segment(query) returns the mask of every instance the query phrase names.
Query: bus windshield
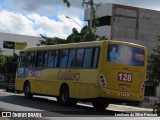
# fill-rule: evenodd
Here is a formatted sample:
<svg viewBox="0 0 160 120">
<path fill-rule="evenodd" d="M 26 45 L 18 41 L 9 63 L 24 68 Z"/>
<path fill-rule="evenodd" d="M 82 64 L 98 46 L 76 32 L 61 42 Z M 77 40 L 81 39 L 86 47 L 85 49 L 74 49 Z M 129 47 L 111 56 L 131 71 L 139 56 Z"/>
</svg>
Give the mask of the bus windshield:
<svg viewBox="0 0 160 120">
<path fill-rule="evenodd" d="M 121 64 L 133 66 L 144 66 L 144 50 L 139 48 L 128 46 L 116 44 L 109 44 L 108 46 L 107 61 L 119 64 Z"/>
</svg>

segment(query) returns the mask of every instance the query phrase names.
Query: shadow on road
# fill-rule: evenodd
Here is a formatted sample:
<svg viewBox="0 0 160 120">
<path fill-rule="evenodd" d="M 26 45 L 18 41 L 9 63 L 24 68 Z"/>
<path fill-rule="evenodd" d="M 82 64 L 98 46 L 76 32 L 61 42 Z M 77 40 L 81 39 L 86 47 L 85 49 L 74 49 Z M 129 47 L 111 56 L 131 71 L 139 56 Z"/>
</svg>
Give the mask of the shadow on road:
<svg viewBox="0 0 160 120">
<path fill-rule="evenodd" d="M 123 113 L 121 112 L 108 110 L 102 111 L 96 111 L 92 108 L 94 107 L 89 107 L 81 105 L 72 106 L 68 106 L 60 105 L 57 101 L 48 99 L 47 97 L 36 97 L 38 96 L 31 98 L 33 99 L 28 99 L 21 95 L 11 94 L 12 95 L 4 96 L 0 97 L 0 101 L 3 102 L 20 106 L 32 108 L 34 109 L 38 109 L 44 111 L 48 111 L 50 113 L 55 113 L 72 116 L 81 116 L 85 115 L 90 116 L 94 115 L 99 116 L 112 116 L 118 113 Z M 24 111 L 22 110 L 17 110 L 20 111 Z"/>
</svg>

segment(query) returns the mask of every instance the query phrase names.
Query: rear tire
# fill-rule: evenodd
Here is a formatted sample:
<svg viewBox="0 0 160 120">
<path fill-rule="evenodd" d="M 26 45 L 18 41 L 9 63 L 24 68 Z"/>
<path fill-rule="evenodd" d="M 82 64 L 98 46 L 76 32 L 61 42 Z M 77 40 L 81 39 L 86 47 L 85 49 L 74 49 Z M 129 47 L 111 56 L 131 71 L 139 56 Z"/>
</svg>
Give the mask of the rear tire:
<svg viewBox="0 0 160 120">
<path fill-rule="evenodd" d="M 63 85 L 60 90 L 59 102 L 62 104 L 67 105 L 69 104 L 69 89 L 67 85 Z"/>
<path fill-rule="evenodd" d="M 10 92 L 10 89 L 6 89 L 6 92 Z"/>
<path fill-rule="evenodd" d="M 32 98 L 33 96 L 33 94 L 29 91 L 31 91 L 30 88 L 30 83 L 28 82 L 26 82 L 24 86 L 24 94 L 26 98 Z"/>
<path fill-rule="evenodd" d="M 76 105 L 77 101 L 78 100 L 72 99 L 70 98 L 69 91 L 69 87 L 66 85 L 62 85 L 64 86 L 61 86 L 59 98 L 58 96 L 57 99 L 60 104 L 67 105 L 72 105 L 72 106 Z"/>
<path fill-rule="evenodd" d="M 108 102 L 100 101 L 93 101 L 92 104 L 95 110 L 97 110 L 101 111 L 105 110 L 105 107 L 106 109 L 109 105 L 109 103 Z"/>
</svg>

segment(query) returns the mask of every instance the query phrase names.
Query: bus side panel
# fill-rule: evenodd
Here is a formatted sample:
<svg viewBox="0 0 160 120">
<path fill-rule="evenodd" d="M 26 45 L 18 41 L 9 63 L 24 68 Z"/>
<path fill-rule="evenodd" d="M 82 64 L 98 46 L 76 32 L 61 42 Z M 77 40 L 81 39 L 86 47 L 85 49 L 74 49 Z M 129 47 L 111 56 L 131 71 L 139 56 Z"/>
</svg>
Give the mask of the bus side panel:
<svg viewBox="0 0 160 120">
<path fill-rule="evenodd" d="M 15 85 L 15 90 L 18 90 L 23 91 L 23 88 L 24 80 L 20 78 L 16 78 Z"/>
<path fill-rule="evenodd" d="M 71 98 L 79 98 L 80 96 L 79 97 L 80 93 L 79 95 L 80 91 L 80 83 L 78 82 L 68 82 L 69 88 L 70 99 Z"/>
<path fill-rule="evenodd" d="M 93 98 L 98 97 L 98 92 L 97 88 L 98 90 L 97 85 L 98 75 L 97 71 L 99 70 L 96 69 L 85 69 L 87 70 L 83 70 L 81 73 L 80 86 L 80 99 L 87 98 Z"/>
</svg>

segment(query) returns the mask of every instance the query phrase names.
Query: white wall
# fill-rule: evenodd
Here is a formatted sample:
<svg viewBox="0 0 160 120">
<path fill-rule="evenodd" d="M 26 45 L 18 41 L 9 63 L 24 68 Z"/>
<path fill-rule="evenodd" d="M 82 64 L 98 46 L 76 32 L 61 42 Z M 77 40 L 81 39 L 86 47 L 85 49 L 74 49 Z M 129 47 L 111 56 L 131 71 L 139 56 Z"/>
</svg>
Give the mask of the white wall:
<svg viewBox="0 0 160 120">
<path fill-rule="evenodd" d="M 0 33 L 0 47 L 2 51 L 3 49 L 3 53 L 1 54 L 13 54 L 13 49 L 7 49 L 3 48 L 3 42 L 6 41 L 21 42 L 27 42 L 27 47 L 37 46 L 38 43 L 39 45 L 39 40 L 43 40 L 42 39 L 41 37 L 28 36 L 22 35 L 11 34 L 5 33 Z M 15 50 L 16 53 L 19 53 L 19 50 Z"/>
</svg>

